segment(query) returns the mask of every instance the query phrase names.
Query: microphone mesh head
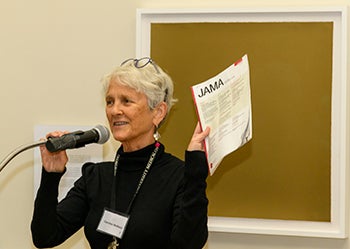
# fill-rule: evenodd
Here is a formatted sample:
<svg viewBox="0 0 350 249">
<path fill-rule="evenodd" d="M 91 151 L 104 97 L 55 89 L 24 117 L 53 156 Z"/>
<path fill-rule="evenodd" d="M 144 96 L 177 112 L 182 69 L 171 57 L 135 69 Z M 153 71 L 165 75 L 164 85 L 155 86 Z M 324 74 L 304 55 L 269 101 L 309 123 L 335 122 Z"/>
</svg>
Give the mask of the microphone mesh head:
<svg viewBox="0 0 350 249">
<path fill-rule="evenodd" d="M 108 140 L 110 136 L 110 132 L 109 131 L 105 126 L 101 125 L 98 125 L 95 127 L 94 128 L 97 132 L 99 134 L 99 138 L 97 142 L 99 144 L 103 144 L 108 141 Z"/>
</svg>

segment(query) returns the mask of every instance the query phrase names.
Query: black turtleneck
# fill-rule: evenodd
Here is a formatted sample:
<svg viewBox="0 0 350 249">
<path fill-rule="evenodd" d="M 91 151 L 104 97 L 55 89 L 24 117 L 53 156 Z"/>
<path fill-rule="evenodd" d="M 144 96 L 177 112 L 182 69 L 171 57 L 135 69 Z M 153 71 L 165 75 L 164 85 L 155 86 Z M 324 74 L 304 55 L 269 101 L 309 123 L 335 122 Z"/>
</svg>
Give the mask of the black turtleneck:
<svg viewBox="0 0 350 249">
<path fill-rule="evenodd" d="M 205 191 L 206 187 L 207 167 L 204 153 L 198 151 L 185 153 L 185 163 L 170 154 L 163 151 L 165 146 L 161 145 L 149 172 L 136 197 L 130 212 L 130 218 L 120 245 L 121 249 L 151 248 L 156 249 L 184 248 L 198 249 L 203 247 L 207 238 L 207 200 Z M 83 226 L 91 248 L 96 249 L 105 249 L 112 239 L 110 235 L 104 234 L 96 230 L 104 209 L 109 208 L 112 190 L 114 162 L 102 162 L 84 164 L 82 177 L 77 180 L 74 186 L 63 200 L 57 204 L 58 184 L 62 174 L 48 173 L 43 170 L 41 186 L 38 190 L 31 228 L 34 244 L 39 247 L 46 247 L 55 246 L 63 242 Z M 120 147 L 117 152 L 120 156 L 115 182 L 116 205 L 116 211 L 125 212 L 135 192 L 140 178 L 156 145 L 152 144 L 140 150 L 132 152 L 126 152 Z"/>
</svg>

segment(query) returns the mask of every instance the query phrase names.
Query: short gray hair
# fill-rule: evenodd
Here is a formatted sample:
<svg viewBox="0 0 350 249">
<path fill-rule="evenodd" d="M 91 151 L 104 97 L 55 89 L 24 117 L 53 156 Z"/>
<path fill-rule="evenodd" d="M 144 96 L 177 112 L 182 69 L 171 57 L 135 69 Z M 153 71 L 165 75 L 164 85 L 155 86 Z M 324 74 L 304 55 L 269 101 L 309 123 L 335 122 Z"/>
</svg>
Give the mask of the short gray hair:
<svg viewBox="0 0 350 249">
<path fill-rule="evenodd" d="M 121 84 L 132 88 L 139 92 L 143 93 L 147 96 L 148 102 L 150 109 L 154 109 L 157 105 L 163 101 L 167 104 L 167 115 L 171 108 L 177 100 L 173 98 L 173 94 L 174 90 L 173 82 L 170 76 L 166 73 L 154 62 L 150 59 L 149 63 L 142 67 L 135 67 L 135 60 L 128 60 L 120 66 L 115 68 L 108 74 L 103 77 L 102 82 L 104 86 L 105 95 L 112 80 L 117 79 Z"/>
</svg>

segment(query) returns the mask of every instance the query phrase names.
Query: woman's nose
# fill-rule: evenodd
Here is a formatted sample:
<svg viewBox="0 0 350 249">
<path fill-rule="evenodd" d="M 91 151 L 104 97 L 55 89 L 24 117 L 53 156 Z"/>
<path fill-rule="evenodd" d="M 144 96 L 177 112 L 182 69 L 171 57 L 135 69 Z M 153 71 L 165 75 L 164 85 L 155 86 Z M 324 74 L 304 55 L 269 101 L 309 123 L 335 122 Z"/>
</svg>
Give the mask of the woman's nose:
<svg viewBox="0 0 350 249">
<path fill-rule="evenodd" d="M 118 103 L 114 103 L 112 107 L 110 109 L 112 115 L 121 115 L 123 112 L 120 104 Z"/>
</svg>

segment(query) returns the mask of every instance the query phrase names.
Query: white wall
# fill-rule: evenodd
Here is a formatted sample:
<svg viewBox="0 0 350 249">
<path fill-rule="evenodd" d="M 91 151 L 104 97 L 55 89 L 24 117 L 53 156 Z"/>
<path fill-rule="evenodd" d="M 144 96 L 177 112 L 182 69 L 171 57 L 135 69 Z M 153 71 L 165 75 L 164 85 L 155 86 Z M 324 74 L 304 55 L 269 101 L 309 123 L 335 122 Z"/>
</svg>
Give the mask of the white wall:
<svg viewBox="0 0 350 249">
<path fill-rule="evenodd" d="M 234 7 L 296 6 L 307 5 L 315 6 L 326 5 L 349 5 L 348 1 L 317 0 L 287 1 L 217 0 L 130 0 L 125 1 L 111 0 L 94 1 L 82 0 L 59 0 L 54 1 L 40 0 L 0 0 L 0 112 L 1 116 L 0 131 L 0 160 L 19 145 L 33 142 L 33 127 L 37 124 L 93 125 L 106 123 L 103 98 L 99 81 L 102 75 L 124 59 L 135 56 L 135 18 L 136 8 L 211 8 Z M 33 248 L 29 226 L 33 209 L 33 150 L 18 155 L 0 174 L 0 249 Z M 293 237 L 212 233 L 209 238 L 207 249 L 279 249 L 283 248 L 290 249 L 350 249 L 349 239 L 325 239 Z M 88 249 L 81 232 L 58 248 Z M 114 142 L 104 146 L 106 159 L 112 159 Z"/>
</svg>

